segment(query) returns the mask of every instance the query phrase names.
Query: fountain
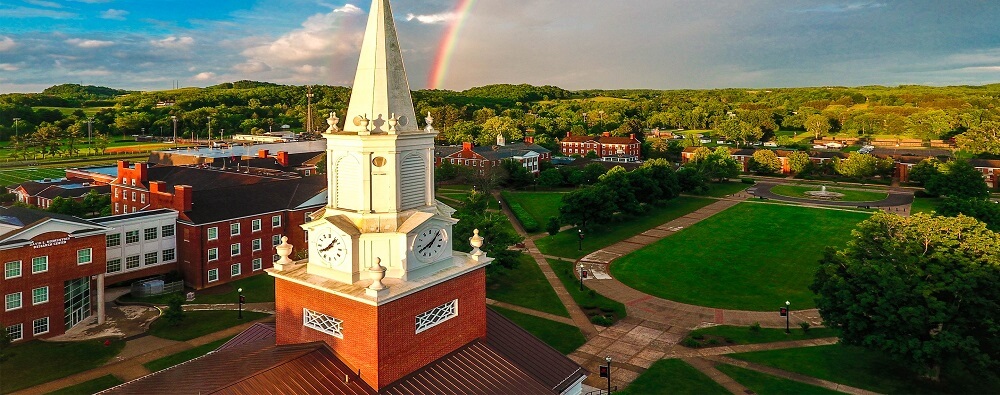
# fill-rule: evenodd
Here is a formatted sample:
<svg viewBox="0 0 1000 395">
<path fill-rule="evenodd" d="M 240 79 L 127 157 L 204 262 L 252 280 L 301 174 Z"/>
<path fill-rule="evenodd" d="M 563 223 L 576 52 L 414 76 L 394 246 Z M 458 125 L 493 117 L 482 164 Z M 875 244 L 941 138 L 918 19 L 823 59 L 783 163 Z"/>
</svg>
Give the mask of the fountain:
<svg viewBox="0 0 1000 395">
<path fill-rule="evenodd" d="M 819 191 L 807 191 L 803 193 L 812 198 L 823 200 L 838 200 L 844 197 L 844 194 L 840 193 L 827 191 L 827 188 L 824 184 Z"/>
</svg>

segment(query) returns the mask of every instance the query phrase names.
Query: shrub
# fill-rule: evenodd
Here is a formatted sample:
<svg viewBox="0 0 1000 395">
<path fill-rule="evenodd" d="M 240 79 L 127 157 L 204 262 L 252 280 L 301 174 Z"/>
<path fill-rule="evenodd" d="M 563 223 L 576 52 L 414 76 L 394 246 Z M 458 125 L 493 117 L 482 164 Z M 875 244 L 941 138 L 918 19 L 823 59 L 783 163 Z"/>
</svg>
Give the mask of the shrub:
<svg viewBox="0 0 1000 395">
<path fill-rule="evenodd" d="M 745 184 L 747 184 L 754 185 L 756 181 L 754 179 L 750 178 L 741 178 L 741 182 Z"/>
<path fill-rule="evenodd" d="M 552 216 L 554 217 L 550 217 L 546 228 L 547 233 L 551 236 L 558 234 L 561 226 L 558 217 Z"/>
<path fill-rule="evenodd" d="M 169 326 L 175 326 L 181 322 L 184 318 L 184 313 L 182 305 L 185 299 L 179 294 L 173 294 L 168 301 L 168 309 L 163 312 L 163 318 Z"/>
<path fill-rule="evenodd" d="M 755 322 L 749 326 L 749 328 L 750 332 L 755 333 L 759 333 L 761 330 L 761 326 L 759 322 Z"/>
<path fill-rule="evenodd" d="M 612 325 L 614 321 L 610 318 L 603 316 L 599 315 L 595 315 L 590 318 L 591 323 L 597 325 L 607 327 Z"/>
<path fill-rule="evenodd" d="M 809 330 L 811 325 L 807 322 L 801 322 L 799 325 L 804 333 L 808 333 Z"/>
<path fill-rule="evenodd" d="M 587 302 L 589 303 L 580 303 L 580 307 L 583 309 L 589 310 L 590 309 L 596 309 L 597 307 L 597 305 L 596 304 L 592 302 Z"/>
<path fill-rule="evenodd" d="M 701 344 L 697 341 L 691 338 L 686 338 L 680 343 L 684 346 L 690 348 L 700 348 Z"/>
<path fill-rule="evenodd" d="M 704 335 L 700 334 L 695 334 L 697 335 L 693 335 L 690 337 L 696 340 L 702 340 L 704 339 Z"/>
<path fill-rule="evenodd" d="M 719 345 L 720 343 L 718 339 L 712 338 L 707 341 L 706 344 L 712 346 Z"/>
<path fill-rule="evenodd" d="M 588 292 L 588 296 L 591 298 L 595 298 L 597 295 L 596 291 L 592 289 L 589 289 Z"/>
<path fill-rule="evenodd" d="M 515 202 L 507 202 L 510 209 L 521 223 L 524 228 L 526 232 L 534 232 L 538 230 L 540 225 L 537 222 L 519 203 Z"/>
</svg>

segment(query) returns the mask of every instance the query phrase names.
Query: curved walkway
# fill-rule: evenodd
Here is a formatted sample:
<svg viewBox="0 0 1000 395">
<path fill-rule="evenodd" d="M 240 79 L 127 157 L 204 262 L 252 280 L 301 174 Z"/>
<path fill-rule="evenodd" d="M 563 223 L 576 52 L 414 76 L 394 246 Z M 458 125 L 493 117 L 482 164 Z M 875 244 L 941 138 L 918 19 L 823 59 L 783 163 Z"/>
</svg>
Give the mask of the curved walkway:
<svg viewBox="0 0 1000 395">
<path fill-rule="evenodd" d="M 900 189 L 890 189 L 885 191 L 889 194 L 887 198 L 879 201 L 868 202 L 848 201 L 830 201 L 800 198 L 785 196 L 773 193 L 770 189 L 782 183 L 770 182 L 760 182 L 753 188 L 748 191 L 754 195 L 763 198 L 796 203 L 828 206 L 845 207 L 891 207 L 889 208 L 908 206 L 914 201 L 913 192 Z"/>
</svg>

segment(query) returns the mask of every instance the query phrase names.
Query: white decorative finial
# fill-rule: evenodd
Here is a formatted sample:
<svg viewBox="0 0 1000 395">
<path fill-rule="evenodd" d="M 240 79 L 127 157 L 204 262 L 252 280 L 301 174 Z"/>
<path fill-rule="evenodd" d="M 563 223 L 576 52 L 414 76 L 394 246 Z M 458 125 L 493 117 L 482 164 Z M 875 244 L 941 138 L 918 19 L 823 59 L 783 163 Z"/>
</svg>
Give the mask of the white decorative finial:
<svg viewBox="0 0 1000 395">
<path fill-rule="evenodd" d="M 426 119 L 425 117 L 426 125 L 427 125 L 425 129 L 426 132 L 431 133 L 435 131 L 433 127 L 434 119 L 431 114 L 432 113 L 428 111 Z"/>
<path fill-rule="evenodd" d="M 276 251 L 280 258 L 279 260 L 273 263 L 273 268 L 280 271 L 284 270 L 284 266 L 289 265 L 294 263 L 289 257 L 293 249 L 292 245 L 288 243 L 288 238 L 284 235 L 281 239 L 282 243 L 275 247 Z"/>
<path fill-rule="evenodd" d="M 475 228 L 474 235 L 469 239 L 470 245 L 474 248 L 471 254 L 475 257 L 481 257 L 487 254 L 479 248 L 483 246 L 484 239 L 479 235 L 479 230 Z"/>
<path fill-rule="evenodd" d="M 329 127 L 326 131 L 326 133 L 332 134 L 340 131 L 337 125 L 339 122 L 339 118 L 337 117 L 335 112 L 330 112 L 330 116 L 327 120 Z"/>
<path fill-rule="evenodd" d="M 399 117 L 396 117 L 395 113 L 391 113 L 389 120 L 388 118 L 389 130 L 391 132 L 396 132 L 397 130 L 396 128 L 399 121 Z"/>
<path fill-rule="evenodd" d="M 387 287 L 382 282 L 386 275 L 387 269 L 381 265 L 381 258 L 376 258 L 373 266 L 369 270 L 369 276 L 372 280 L 372 282 L 366 290 L 366 294 L 373 297 L 383 296 L 387 291 Z"/>
</svg>

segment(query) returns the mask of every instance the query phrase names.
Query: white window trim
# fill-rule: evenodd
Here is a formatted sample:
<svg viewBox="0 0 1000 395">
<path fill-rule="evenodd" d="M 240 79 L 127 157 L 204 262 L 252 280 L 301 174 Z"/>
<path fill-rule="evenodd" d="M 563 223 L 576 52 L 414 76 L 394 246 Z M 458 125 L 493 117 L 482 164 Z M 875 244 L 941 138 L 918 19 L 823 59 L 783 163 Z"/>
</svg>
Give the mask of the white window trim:
<svg viewBox="0 0 1000 395">
<path fill-rule="evenodd" d="M 273 216 L 272 217 L 272 228 L 279 227 L 281 226 L 281 216 L 279 215 L 275 215 Z M 275 219 L 277 219 L 277 223 L 275 223 Z"/>
<path fill-rule="evenodd" d="M 218 227 L 211 227 L 206 230 L 206 236 L 209 241 L 218 239 Z M 216 236 L 212 237 L 212 232 L 214 230 L 215 235 Z"/>
<path fill-rule="evenodd" d="M 48 271 L 49 267 L 49 265 L 48 256 L 42 256 L 40 257 L 34 257 L 33 256 L 31 265 L 32 267 L 32 274 L 44 273 Z M 39 271 L 36 272 L 34 268 L 34 259 L 36 259 L 37 258 L 44 258 L 45 260 L 45 270 Z"/>
<path fill-rule="evenodd" d="M 212 269 L 208 270 L 207 275 L 207 279 L 209 283 L 218 281 L 219 278 L 218 273 L 218 269 L 216 268 L 217 269 Z M 215 274 L 215 279 L 212 279 L 212 274 L 214 270 Z"/>
<path fill-rule="evenodd" d="M 258 218 L 259 219 L 253 219 L 251 222 L 251 231 L 254 232 L 258 232 L 262 230 L 262 220 Z"/>
<path fill-rule="evenodd" d="M 235 243 L 231 244 L 230 249 L 231 256 L 237 256 L 241 255 L 242 251 L 242 248 L 241 243 Z M 234 251 L 234 246 L 235 248 L 235 254 Z"/>
<path fill-rule="evenodd" d="M 20 292 L 16 292 L 14 293 L 6 294 L 4 299 L 5 307 L 4 305 L 5 310 L 3 311 L 10 311 L 17 310 L 23 307 L 24 303 L 23 302 L 23 297 Z M 7 306 L 7 297 L 11 295 L 16 295 L 14 294 L 18 295 L 18 303 L 17 307 L 9 308 Z"/>
<path fill-rule="evenodd" d="M 17 278 L 21 277 L 23 274 L 23 263 L 20 259 L 15 261 L 11 261 L 4 264 L 4 279 L 8 279 Z M 8 277 L 7 274 L 7 264 L 17 263 L 17 275 L 12 276 Z"/>
<path fill-rule="evenodd" d="M 16 338 L 12 337 L 10 339 L 12 342 L 21 340 L 24 338 L 23 335 L 23 326 L 21 323 L 17 323 L 9 326 L 3 329 L 8 331 L 8 333 L 11 333 L 10 328 L 18 327 L 18 332 L 20 336 Z"/>
<path fill-rule="evenodd" d="M 38 305 L 46 303 L 49 301 L 49 293 L 48 286 L 42 286 L 44 287 L 40 287 L 32 289 L 32 305 Z M 38 289 L 45 289 L 45 299 L 42 301 L 36 303 L 34 300 L 35 298 L 34 291 Z"/>
<path fill-rule="evenodd" d="M 252 261 L 252 271 L 258 271 L 262 270 L 262 265 L 263 267 L 262 261 L 263 263 L 262 258 L 254 258 Z"/>
<path fill-rule="evenodd" d="M 209 248 L 207 252 L 207 256 L 208 261 L 215 261 L 219 260 L 218 248 Z M 212 259 L 213 251 L 215 256 L 214 259 L 213 257 Z"/>
<path fill-rule="evenodd" d="M 83 249 L 79 249 L 77 252 L 77 264 L 80 265 L 89 264 L 93 262 L 93 249 L 91 248 L 85 248 Z M 80 253 L 83 251 L 89 251 L 88 256 L 88 260 L 84 262 L 80 262 Z"/>
<path fill-rule="evenodd" d="M 234 277 L 239 276 L 242 274 L 242 270 L 241 265 L 240 263 L 235 263 L 231 265 L 230 270 L 230 277 Z M 235 272 L 234 274 L 234 270 L 235 268 Z"/>
<path fill-rule="evenodd" d="M 331 335 L 337 338 L 343 339 L 343 320 L 321 313 L 310 310 L 307 308 L 303 308 L 303 326 Z"/>
<path fill-rule="evenodd" d="M 230 226 L 230 236 L 237 236 L 241 234 L 241 224 L 237 222 L 238 223 L 231 223 Z M 235 227 L 235 234 L 234 231 L 234 225 Z"/>
<path fill-rule="evenodd" d="M 458 298 L 436 307 L 417 315 L 415 318 L 415 334 L 421 333 L 458 316 L 459 314 Z M 451 311 L 448 316 L 440 315 L 450 309 Z"/>
<path fill-rule="evenodd" d="M 32 321 L 32 328 L 33 336 L 36 336 L 45 334 L 49 332 L 51 328 L 50 326 L 51 322 L 50 323 L 49 317 L 41 317 L 43 318 L 36 319 Z M 45 331 L 41 332 L 35 332 L 35 322 L 40 320 L 45 320 Z"/>
<path fill-rule="evenodd" d="M 262 249 L 262 239 L 259 238 L 257 239 L 252 240 L 252 251 L 261 251 Z"/>
</svg>

